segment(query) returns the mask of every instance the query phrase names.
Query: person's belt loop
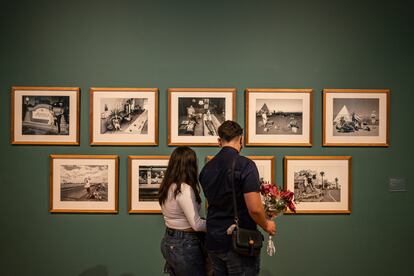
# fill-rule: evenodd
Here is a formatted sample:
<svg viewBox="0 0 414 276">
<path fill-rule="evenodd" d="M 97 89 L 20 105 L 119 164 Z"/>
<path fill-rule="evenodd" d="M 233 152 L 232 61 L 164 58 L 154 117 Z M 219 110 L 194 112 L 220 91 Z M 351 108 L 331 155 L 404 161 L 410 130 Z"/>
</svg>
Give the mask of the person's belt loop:
<svg viewBox="0 0 414 276">
<path fill-rule="evenodd" d="M 180 230 L 168 228 L 167 226 L 166 231 L 167 235 L 172 236 L 170 237 L 184 238 L 186 236 L 193 236 L 193 235 L 197 236 L 200 234 L 196 232 L 188 232 Z"/>
</svg>

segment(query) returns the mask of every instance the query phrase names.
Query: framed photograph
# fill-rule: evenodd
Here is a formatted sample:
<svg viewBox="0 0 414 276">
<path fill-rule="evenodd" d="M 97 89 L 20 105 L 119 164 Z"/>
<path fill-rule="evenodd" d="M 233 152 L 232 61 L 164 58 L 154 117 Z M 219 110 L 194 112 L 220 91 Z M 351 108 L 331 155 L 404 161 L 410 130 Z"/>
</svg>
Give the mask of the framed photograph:
<svg viewBox="0 0 414 276">
<path fill-rule="evenodd" d="M 11 107 L 12 111 L 11 134 L 11 144 L 20 144 L 61 145 L 79 145 L 79 99 L 80 89 L 77 87 L 20 87 L 16 86 L 11 88 Z"/>
<path fill-rule="evenodd" d="M 90 133 L 90 145 L 158 145 L 158 88 L 90 88 L 90 120 L 91 124 Z"/>
<path fill-rule="evenodd" d="M 255 162 L 256 166 L 257 166 L 261 183 L 269 183 L 274 184 L 275 179 L 274 175 L 275 161 L 275 157 L 273 156 L 244 156 Z M 207 161 L 208 161 L 214 158 L 214 156 L 207 156 Z"/>
<path fill-rule="evenodd" d="M 114 155 L 50 155 L 50 212 L 55 213 L 118 213 L 118 156 Z"/>
<path fill-rule="evenodd" d="M 337 89 L 323 89 L 323 146 L 356 146 L 389 147 L 389 129 L 390 90 L 385 90 Z"/>
<path fill-rule="evenodd" d="M 294 192 L 294 196 L 296 203 L 297 213 L 307 213 L 314 214 L 323 213 L 346 214 L 351 213 L 351 156 L 286 156 L 284 159 L 284 188 Z"/>
<path fill-rule="evenodd" d="M 128 156 L 129 172 L 129 213 L 161 213 L 161 208 L 158 202 L 158 190 L 165 174 L 168 164 L 169 156 Z"/>
<path fill-rule="evenodd" d="M 232 88 L 172 88 L 168 90 L 168 107 L 169 111 L 168 124 L 168 145 L 173 146 L 183 145 L 202 146 L 217 146 L 218 128 L 225 120 L 233 120 L 235 117 L 235 105 L 236 89 Z"/>
<path fill-rule="evenodd" d="M 270 89 L 248 88 L 245 90 L 246 102 L 246 146 L 312 146 L 313 107 L 313 89 Z"/>
</svg>

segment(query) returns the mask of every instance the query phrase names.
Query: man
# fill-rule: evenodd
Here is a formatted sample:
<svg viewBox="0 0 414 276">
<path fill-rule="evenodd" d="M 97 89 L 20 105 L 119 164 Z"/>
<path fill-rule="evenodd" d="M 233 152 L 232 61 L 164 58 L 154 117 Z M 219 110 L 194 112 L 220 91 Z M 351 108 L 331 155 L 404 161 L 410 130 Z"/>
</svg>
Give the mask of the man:
<svg viewBox="0 0 414 276">
<path fill-rule="evenodd" d="M 199 179 L 208 203 L 206 246 L 211 258 L 215 276 L 226 275 L 258 275 L 260 268 L 260 256 L 243 256 L 236 253 L 231 246 L 231 235 L 226 234 L 226 230 L 234 223 L 234 217 L 232 193 L 231 178 L 231 168 L 233 160 L 237 158 L 234 176 L 234 183 L 238 207 L 239 223 L 239 227 L 250 229 L 256 229 L 257 224 L 267 232 L 273 236 L 277 230 L 274 221 L 266 219 L 264 210 L 260 196 L 260 181 L 258 171 L 254 162 L 247 158 L 239 155 L 241 149 L 243 144 L 243 131 L 238 123 L 231 121 L 225 121 L 218 129 L 219 140 L 218 140 L 221 150 L 213 159 L 208 162 L 201 172 Z"/>
<path fill-rule="evenodd" d="M 56 125 L 58 130 L 58 134 L 62 133 L 61 132 L 61 119 L 63 115 L 64 111 L 63 104 L 62 102 L 58 102 L 60 103 L 56 103 L 53 107 L 53 111 L 55 120 L 55 125 Z"/>
</svg>

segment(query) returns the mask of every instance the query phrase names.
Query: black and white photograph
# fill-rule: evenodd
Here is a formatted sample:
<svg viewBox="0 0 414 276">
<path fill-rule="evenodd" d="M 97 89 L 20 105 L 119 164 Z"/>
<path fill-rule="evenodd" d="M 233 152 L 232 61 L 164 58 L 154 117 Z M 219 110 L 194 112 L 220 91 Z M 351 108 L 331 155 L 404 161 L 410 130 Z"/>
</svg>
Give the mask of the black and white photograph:
<svg viewBox="0 0 414 276">
<path fill-rule="evenodd" d="M 284 160 L 284 188 L 294 192 L 294 199 L 296 203 L 297 213 L 351 213 L 351 156 L 286 156 Z"/>
<path fill-rule="evenodd" d="M 323 89 L 323 96 L 324 101 L 323 110 L 323 116 L 324 120 L 323 131 L 323 146 L 383 146 L 385 147 L 389 145 L 389 90 L 371 90 L 367 89 L 363 90 L 353 89 Z"/>
<path fill-rule="evenodd" d="M 51 172 L 50 181 L 50 212 L 55 213 L 118 213 L 118 155 L 50 155 L 50 168 Z"/>
<path fill-rule="evenodd" d="M 22 135 L 69 135 L 69 104 L 70 106 L 69 96 L 35 96 L 23 95 L 24 101 L 22 107 Z"/>
<path fill-rule="evenodd" d="M 334 98 L 333 101 L 333 136 L 379 136 L 379 120 L 378 116 L 379 108 L 379 99 L 352 99 Z"/>
<path fill-rule="evenodd" d="M 91 130 L 90 141 L 91 145 L 158 145 L 158 89 L 154 88 L 90 88 L 90 111 Z"/>
<path fill-rule="evenodd" d="M 232 88 L 170 88 L 168 91 L 168 108 L 169 112 L 168 123 L 168 145 L 173 146 L 183 145 L 206 146 L 215 146 L 219 143 L 217 141 L 218 135 L 218 128 L 224 121 L 233 119 L 235 114 L 235 101 L 236 89 Z"/>
<path fill-rule="evenodd" d="M 163 179 L 168 165 L 169 156 L 150 155 L 152 156 L 128 156 L 128 177 L 129 181 L 128 188 L 128 209 L 130 214 L 137 213 L 161 213 L 161 208 L 158 202 L 158 190 Z"/>
<path fill-rule="evenodd" d="M 312 141 L 313 93 L 313 89 L 296 89 L 256 88 L 248 88 L 245 90 L 246 98 L 246 146 L 312 146 Z"/>
<path fill-rule="evenodd" d="M 79 88 L 73 87 L 12 87 L 12 113 L 13 117 L 12 128 L 12 144 L 52 144 L 75 145 L 79 144 Z"/>
<path fill-rule="evenodd" d="M 225 98 L 193 98 L 181 97 L 178 98 L 179 112 L 179 121 L 178 130 L 179 136 L 218 136 L 217 129 L 225 120 L 226 109 Z"/>
<path fill-rule="evenodd" d="M 294 172 L 294 196 L 296 201 L 301 202 L 339 202 L 341 199 L 340 195 L 341 189 L 340 180 L 337 176 L 333 175 L 328 175 L 322 170 L 305 169 Z"/>
<path fill-rule="evenodd" d="M 301 135 L 303 131 L 302 123 L 303 117 L 303 100 L 299 99 L 257 99 L 256 102 L 256 112 L 256 134 L 265 135 L 271 134 L 280 135 Z"/>
<path fill-rule="evenodd" d="M 61 165 L 60 168 L 61 184 L 60 188 L 61 192 L 61 201 L 108 201 L 108 165 Z"/>
<path fill-rule="evenodd" d="M 100 134 L 115 134 L 119 133 L 126 134 L 148 134 L 148 98 L 101 98 L 101 123 Z"/>
<path fill-rule="evenodd" d="M 164 177 L 167 166 L 139 166 L 139 189 L 140 201 L 153 201 L 158 202 L 158 190 L 162 181 Z"/>
</svg>

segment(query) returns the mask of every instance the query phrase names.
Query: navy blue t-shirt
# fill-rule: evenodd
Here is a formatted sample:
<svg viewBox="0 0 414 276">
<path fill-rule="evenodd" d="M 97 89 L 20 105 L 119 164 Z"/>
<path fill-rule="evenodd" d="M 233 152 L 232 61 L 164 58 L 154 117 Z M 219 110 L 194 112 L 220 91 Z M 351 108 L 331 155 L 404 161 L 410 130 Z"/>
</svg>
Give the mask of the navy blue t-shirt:
<svg viewBox="0 0 414 276">
<path fill-rule="evenodd" d="M 238 151 L 230 147 L 224 147 L 216 156 L 205 165 L 200 174 L 199 180 L 205 195 L 208 203 L 207 222 L 206 246 L 208 250 L 225 252 L 230 248 L 231 242 L 231 236 L 227 235 L 226 231 L 234 222 L 234 217 L 231 178 L 231 168 L 233 160 L 237 158 L 235 166 L 235 177 L 234 182 L 238 207 L 239 223 L 239 227 L 250 229 L 257 229 L 256 224 L 250 216 L 244 200 L 244 193 L 255 192 L 260 192 L 260 183 L 258 170 L 254 162 L 246 157 L 239 155 Z"/>
</svg>

